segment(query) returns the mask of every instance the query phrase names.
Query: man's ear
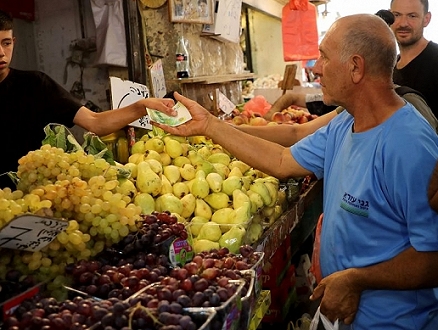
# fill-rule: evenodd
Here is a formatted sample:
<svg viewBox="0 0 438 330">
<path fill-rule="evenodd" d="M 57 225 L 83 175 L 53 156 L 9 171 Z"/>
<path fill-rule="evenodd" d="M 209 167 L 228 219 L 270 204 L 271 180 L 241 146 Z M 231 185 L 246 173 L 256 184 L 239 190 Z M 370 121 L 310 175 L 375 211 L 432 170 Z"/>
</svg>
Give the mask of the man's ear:
<svg viewBox="0 0 438 330">
<path fill-rule="evenodd" d="M 350 59 L 349 63 L 351 75 L 352 79 L 354 83 L 358 83 L 362 78 L 364 73 L 364 58 L 358 55 L 353 55 Z"/>
<path fill-rule="evenodd" d="M 429 13 L 426 13 L 424 18 L 423 27 L 427 27 L 429 24 L 431 20 L 431 12 L 427 12 Z"/>
</svg>

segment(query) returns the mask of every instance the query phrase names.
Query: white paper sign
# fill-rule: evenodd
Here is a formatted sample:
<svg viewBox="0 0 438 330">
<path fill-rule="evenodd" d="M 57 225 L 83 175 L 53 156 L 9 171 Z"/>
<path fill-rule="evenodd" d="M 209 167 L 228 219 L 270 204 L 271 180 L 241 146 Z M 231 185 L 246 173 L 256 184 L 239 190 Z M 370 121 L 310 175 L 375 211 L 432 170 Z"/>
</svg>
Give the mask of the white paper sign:
<svg viewBox="0 0 438 330">
<path fill-rule="evenodd" d="M 149 96 L 149 90 L 147 86 L 127 80 L 123 80 L 117 77 L 110 77 L 111 90 L 112 106 L 113 109 L 118 109 L 132 104 L 141 99 L 148 98 Z M 152 129 L 152 125 L 151 125 L 149 120 L 149 116 L 146 115 L 129 124 L 131 126 L 147 129 Z"/>
<path fill-rule="evenodd" d="M 218 98 L 219 107 L 224 113 L 229 114 L 233 111 L 236 107 L 223 93 L 219 91 Z"/>
<path fill-rule="evenodd" d="M 33 251 L 38 251 L 53 241 L 60 232 L 65 230 L 68 226 L 68 221 L 66 220 L 42 217 L 34 215 L 22 215 L 12 220 L 4 227 L 0 231 L 0 247 L 20 250 Z"/>
<path fill-rule="evenodd" d="M 163 98 L 167 92 L 166 89 L 165 79 L 163 69 L 162 63 L 161 59 L 158 59 L 149 69 L 149 76 L 151 80 L 151 84 L 153 95 L 154 97 L 159 98 Z"/>
</svg>

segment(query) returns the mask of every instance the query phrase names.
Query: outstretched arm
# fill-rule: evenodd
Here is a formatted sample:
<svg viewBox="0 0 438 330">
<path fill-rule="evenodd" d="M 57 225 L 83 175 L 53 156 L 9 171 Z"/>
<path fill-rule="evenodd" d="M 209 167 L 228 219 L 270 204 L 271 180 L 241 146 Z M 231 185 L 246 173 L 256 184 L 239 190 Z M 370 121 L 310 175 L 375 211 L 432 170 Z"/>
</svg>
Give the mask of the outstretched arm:
<svg viewBox="0 0 438 330">
<path fill-rule="evenodd" d="M 299 177 L 311 174 L 310 172 L 299 165 L 292 156 L 290 150 L 280 145 L 245 133 L 235 129 L 233 126 L 224 121 L 217 118 L 200 105 L 194 101 L 175 93 L 175 98 L 186 106 L 192 115 L 192 119 L 186 123 L 175 127 L 153 123 L 155 125 L 172 134 L 183 136 L 187 136 L 204 135 L 209 137 L 216 143 L 220 144 L 236 157 L 253 167 L 278 178 Z"/>
<path fill-rule="evenodd" d="M 334 322 L 337 319 L 343 320 L 345 324 L 351 324 L 356 314 L 361 294 L 365 290 L 413 290 L 427 288 L 438 287 L 438 278 L 436 275 L 438 271 L 438 252 L 420 252 L 411 247 L 395 257 L 387 261 L 367 267 L 361 268 L 354 268 L 348 269 L 331 274 L 322 280 L 314 291 L 311 299 L 315 300 L 322 297 L 321 306 L 321 312 Z"/>
<path fill-rule="evenodd" d="M 291 92 L 283 95 L 276 100 L 269 111 L 264 115 L 264 119 L 271 120 L 272 116 L 275 112 L 280 112 L 284 109 L 288 108 L 291 105 L 295 105 L 301 107 L 306 107 L 306 94 L 304 93 Z"/>
<path fill-rule="evenodd" d="M 174 111 L 170 108 L 174 105 L 174 101 L 170 99 L 164 99 L 148 98 L 146 99 L 142 99 L 128 106 L 122 108 L 96 113 L 85 107 L 81 107 L 74 118 L 73 122 L 77 125 L 100 136 L 106 135 L 114 132 L 124 127 L 134 121 L 146 115 L 146 107 L 163 111 L 168 113 Z"/>
</svg>

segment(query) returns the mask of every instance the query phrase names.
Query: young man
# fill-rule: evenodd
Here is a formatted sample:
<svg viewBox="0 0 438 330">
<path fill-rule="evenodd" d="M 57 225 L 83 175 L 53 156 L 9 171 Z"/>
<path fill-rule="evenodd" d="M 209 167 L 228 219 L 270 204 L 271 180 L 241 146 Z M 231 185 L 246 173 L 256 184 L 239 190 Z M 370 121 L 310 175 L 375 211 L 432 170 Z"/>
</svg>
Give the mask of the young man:
<svg viewBox="0 0 438 330">
<path fill-rule="evenodd" d="M 320 57 L 313 68 L 320 77 L 325 104 L 338 104 L 346 109 L 327 125 L 289 148 L 243 133 L 215 117 L 195 102 L 176 94 L 176 98 L 187 106 L 193 117 L 191 121 L 177 127 L 155 124 L 171 133 L 185 136 L 196 135 L 207 135 L 238 158 L 254 167 L 279 178 L 298 177 L 313 173 L 319 178 L 324 178 L 324 219 L 321 240 L 321 267 L 324 278 L 315 290 L 312 299 L 321 299 L 321 311 L 332 321 L 338 319 L 345 324 L 352 324 L 355 330 L 417 329 L 426 330 L 438 330 L 438 298 L 433 288 L 438 286 L 438 215 L 429 206 L 426 192 L 431 175 L 418 175 L 418 167 L 425 173 L 432 173 L 438 154 L 438 136 L 412 105 L 404 101 L 393 89 L 392 76 L 396 58 L 396 44 L 393 33 L 383 21 L 374 15 L 361 14 L 339 18 L 331 27 L 320 44 Z"/>
<path fill-rule="evenodd" d="M 0 174 L 10 171 L 16 171 L 18 166 L 18 159 L 32 150 L 39 149 L 45 136 L 43 129 L 48 123 L 59 123 L 70 127 L 75 124 L 95 133 L 100 136 L 108 134 L 124 127 L 128 124 L 146 114 L 145 107 L 159 108 L 165 111 L 171 104 L 171 100 L 144 99 L 124 108 L 100 113 L 95 113 L 85 107 L 52 79 L 43 73 L 17 70 L 9 67 L 12 59 L 15 38 L 13 34 L 13 22 L 11 16 L 0 10 L 0 101 L 1 105 L 0 140 L 9 146 L 8 151 L 2 158 L 0 165 Z M 0 175 L 0 188 L 8 186 L 13 188 L 13 182 L 5 175 Z"/>
<path fill-rule="evenodd" d="M 438 115 L 438 100 L 437 96 L 438 76 L 438 44 L 431 41 L 426 40 L 423 35 L 424 28 L 427 27 L 431 19 L 431 14 L 429 11 L 428 0 L 391 0 L 391 10 L 395 17 L 395 21 L 391 26 L 398 43 L 400 52 L 394 72 L 393 79 L 396 84 L 408 86 L 422 93 L 436 117 Z"/>
</svg>

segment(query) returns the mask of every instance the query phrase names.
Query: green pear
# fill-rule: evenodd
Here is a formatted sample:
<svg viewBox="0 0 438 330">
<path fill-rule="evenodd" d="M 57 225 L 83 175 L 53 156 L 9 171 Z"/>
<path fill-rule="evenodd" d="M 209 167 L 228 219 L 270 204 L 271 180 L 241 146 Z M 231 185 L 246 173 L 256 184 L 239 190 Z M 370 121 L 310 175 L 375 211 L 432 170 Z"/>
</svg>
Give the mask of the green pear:
<svg viewBox="0 0 438 330">
<path fill-rule="evenodd" d="M 234 190 L 239 189 L 239 191 L 242 187 L 242 179 L 236 176 L 232 176 L 227 178 L 222 182 L 222 192 L 226 193 L 227 195 L 232 196 Z"/>
<path fill-rule="evenodd" d="M 206 175 L 208 174 L 216 171 L 214 165 L 211 163 L 205 160 L 202 160 L 194 165 L 196 171 L 202 170 Z"/>
<path fill-rule="evenodd" d="M 216 153 L 212 153 L 209 157 L 208 155 L 207 161 L 208 161 L 211 163 L 219 163 L 223 164 L 227 166 L 230 164 L 231 159 L 229 155 L 225 153 L 221 152 L 214 152 Z"/>
<path fill-rule="evenodd" d="M 223 234 L 231 228 L 230 221 L 230 215 L 234 213 L 234 209 L 228 207 L 226 208 L 218 209 L 212 214 L 211 221 L 220 224 L 220 227 Z"/>
<path fill-rule="evenodd" d="M 209 194 L 210 190 L 209 184 L 206 180 L 206 176 L 204 171 L 200 170 L 196 172 L 196 175 L 191 186 L 190 192 L 197 198 L 204 198 Z"/>
<path fill-rule="evenodd" d="M 161 159 L 161 164 L 164 166 L 170 165 L 172 163 L 172 159 L 171 158 L 167 153 L 163 152 L 161 152 L 160 154 L 159 152 Z"/>
<path fill-rule="evenodd" d="M 248 228 L 247 231 L 246 241 L 245 243 L 253 245 L 251 244 L 253 244 L 260 238 L 263 232 L 263 228 L 261 224 L 260 223 L 252 222 Z"/>
<path fill-rule="evenodd" d="M 181 198 L 190 193 L 190 190 L 188 186 L 185 182 L 177 182 L 172 185 L 173 193 L 176 197 Z"/>
<path fill-rule="evenodd" d="M 232 160 L 228 166 L 230 169 L 231 170 L 232 170 L 237 167 L 238 169 L 239 167 L 240 172 L 243 174 L 248 171 L 251 167 L 245 163 L 239 160 Z"/>
<path fill-rule="evenodd" d="M 237 189 L 233 191 L 232 196 L 233 200 L 232 201 L 232 205 L 234 209 L 236 209 L 243 205 L 245 202 L 249 202 L 250 200 L 250 199 L 247 193 L 240 189 Z"/>
<path fill-rule="evenodd" d="M 271 196 L 268 189 L 265 184 L 261 181 L 257 181 L 257 179 L 251 184 L 250 189 L 251 190 L 259 194 L 262 198 L 264 202 L 265 207 L 266 206 L 270 205 L 272 201 Z"/>
<path fill-rule="evenodd" d="M 145 160 L 150 159 L 154 159 L 158 161 L 161 161 L 161 158 L 160 153 L 154 150 L 146 150 L 145 153 Z"/>
<path fill-rule="evenodd" d="M 233 168 L 232 168 L 228 176 L 229 177 L 236 176 L 240 178 L 244 177 L 243 176 L 243 174 L 240 169 L 241 168 L 235 167 Z"/>
<path fill-rule="evenodd" d="M 242 225 L 246 227 L 251 217 L 251 204 L 249 200 L 248 202 L 244 202 L 243 205 L 234 210 L 234 212 L 230 214 L 229 220 L 231 225 L 232 224 L 237 224 Z"/>
<path fill-rule="evenodd" d="M 123 167 L 131 172 L 130 178 L 131 178 L 135 179 L 137 176 L 137 164 L 131 163 L 129 162 L 125 164 L 124 163 Z"/>
<path fill-rule="evenodd" d="M 151 214 L 155 209 L 155 201 L 153 197 L 150 194 L 146 193 L 140 193 L 135 196 L 134 200 L 134 204 L 141 207 L 142 211 L 142 214 L 147 215 Z"/>
<path fill-rule="evenodd" d="M 194 216 L 200 216 L 209 219 L 211 219 L 212 214 L 212 210 L 210 206 L 202 199 L 197 198 L 195 204 Z"/>
<path fill-rule="evenodd" d="M 204 199 L 212 208 L 216 210 L 226 208 L 229 206 L 230 198 L 228 195 L 222 192 L 213 192 L 205 197 Z"/>
<path fill-rule="evenodd" d="M 161 161 L 155 160 L 157 159 L 145 159 L 145 161 L 149 164 L 151 168 L 156 174 L 161 175 L 163 171 L 163 167 Z"/>
<path fill-rule="evenodd" d="M 199 239 L 206 239 L 212 241 L 217 241 L 221 238 L 222 234 L 219 225 L 213 222 L 210 221 L 204 224 L 203 224 L 199 231 L 199 233 L 197 237 L 199 241 Z"/>
<path fill-rule="evenodd" d="M 175 158 L 182 155 L 183 151 L 183 148 L 180 142 L 171 138 L 167 138 L 169 139 L 165 139 L 165 150 L 167 154 L 169 154 L 170 157 L 174 159 Z"/>
<path fill-rule="evenodd" d="M 187 219 L 188 218 L 193 214 L 196 206 L 196 199 L 193 194 L 189 194 L 191 193 L 187 194 L 181 198 L 181 202 L 183 206 L 183 210 L 181 214 L 181 216 L 182 216 Z"/>
<path fill-rule="evenodd" d="M 162 182 L 160 177 L 152 170 L 150 166 L 146 161 L 143 161 L 138 164 L 137 168 L 138 172 L 136 182 L 137 187 L 140 192 L 149 193 L 153 196 L 157 196 L 161 192 L 161 188 Z"/>
<path fill-rule="evenodd" d="M 253 214 L 255 213 L 264 207 L 264 203 L 262 197 L 257 193 L 250 190 L 248 191 L 247 192 L 247 196 L 248 195 L 251 202 L 251 213 Z"/>
<path fill-rule="evenodd" d="M 244 175 L 244 176 L 241 177 L 242 183 L 243 188 L 247 191 L 251 190 L 250 189 L 250 186 L 251 184 L 254 180 L 249 176 Z"/>
<path fill-rule="evenodd" d="M 140 140 L 134 143 L 131 148 L 131 154 L 137 153 L 142 154 L 144 153 L 146 149 L 145 146 L 145 142 Z"/>
<path fill-rule="evenodd" d="M 168 211 L 172 213 L 176 213 L 181 215 L 183 208 L 182 201 L 171 193 L 168 193 L 157 197 L 156 204 L 161 208 L 157 210 L 159 212 Z"/>
<path fill-rule="evenodd" d="M 212 164 L 214 167 L 216 172 L 221 176 L 223 180 L 227 178 L 230 172 L 230 169 L 226 165 L 219 163 L 212 163 Z"/>
<path fill-rule="evenodd" d="M 181 167 L 185 164 L 191 164 L 190 160 L 187 157 L 183 156 L 179 156 L 175 158 L 174 158 L 172 162 L 172 164 L 176 166 Z"/>
<path fill-rule="evenodd" d="M 219 240 L 219 244 L 221 248 L 224 247 L 228 248 L 230 253 L 239 253 L 239 249 L 242 244 L 242 242 L 246 233 L 246 231 L 243 227 L 239 225 L 234 225 L 236 226 L 232 226 L 230 230 L 223 234 Z"/>
<path fill-rule="evenodd" d="M 193 243 L 193 247 L 194 253 L 200 253 L 204 251 L 206 251 L 208 252 L 213 249 L 219 249 L 220 246 L 218 242 L 215 242 L 204 239 L 199 239 L 201 240 L 196 239 Z"/>
<path fill-rule="evenodd" d="M 211 152 L 209 146 L 205 145 L 203 146 L 197 150 L 198 154 L 202 156 L 205 161 L 211 154 Z"/>
<path fill-rule="evenodd" d="M 118 179 L 119 183 L 116 189 L 117 192 L 123 195 L 124 195 L 128 196 L 132 198 L 137 192 L 137 189 L 133 181 L 129 179 L 125 178 L 122 178 Z"/>
<path fill-rule="evenodd" d="M 158 153 L 160 153 L 164 151 L 164 143 L 162 139 L 158 137 L 154 137 L 149 139 L 145 142 L 145 146 L 146 150 L 153 150 L 157 152 Z"/>
<path fill-rule="evenodd" d="M 209 173 L 206 177 L 206 179 L 210 187 L 210 190 L 214 192 L 220 192 L 222 189 L 222 184 L 223 180 L 221 175 L 217 173 L 213 172 L 211 173 Z"/>
<path fill-rule="evenodd" d="M 205 160 L 196 150 L 190 150 L 188 153 L 187 157 L 190 161 L 193 166 L 194 166 L 199 163 Z"/>
<path fill-rule="evenodd" d="M 199 216 L 194 216 L 190 221 L 187 227 L 188 228 L 188 232 L 194 237 L 197 237 L 199 234 L 201 227 L 210 220 Z"/>
<path fill-rule="evenodd" d="M 191 164 L 183 164 L 183 166 L 179 168 L 181 176 L 183 179 L 188 181 L 194 179 L 196 175 L 196 171 L 193 165 Z"/>
<path fill-rule="evenodd" d="M 163 195 L 169 193 L 173 193 L 173 187 L 172 185 L 165 175 L 161 175 L 162 185 L 160 193 L 160 195 Z"/>
<path fill-rule="evenodd" d="M 179 169 L 180 168 L 174 165 L 168 165 L 163 168 L 163 173 L 167 178 L 172 185 L 181 180 L 181 174 Z"/>
</svg>

